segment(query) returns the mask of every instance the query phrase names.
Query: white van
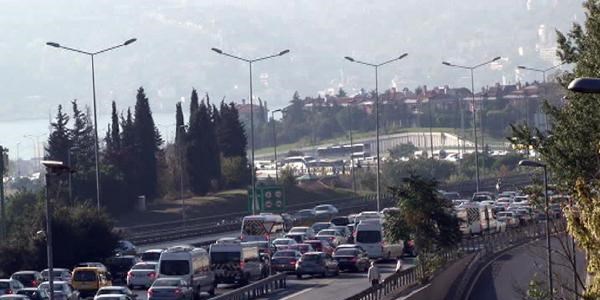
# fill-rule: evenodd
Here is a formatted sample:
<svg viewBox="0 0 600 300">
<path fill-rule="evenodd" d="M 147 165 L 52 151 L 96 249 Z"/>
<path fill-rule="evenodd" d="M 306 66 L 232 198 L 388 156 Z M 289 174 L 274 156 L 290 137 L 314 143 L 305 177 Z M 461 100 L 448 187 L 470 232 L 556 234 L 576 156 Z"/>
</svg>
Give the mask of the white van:
<svg viewBox="0 0 600 300">
<path fill-rule="evenodd" d="M 363 248 L 367 253 L 370 258 L 381 258 L 383 254 L 382 247 L 382 227 L 378 219 L 373 219 L 373 221 L 361 221 L 357 224 L 354 232 L 355 234 L 354 238 L 355 244 Z"/>
<path fill-rule="evenodd" d="M 483 231 L 482 218 L 479 204 L 475 202 L 471 202 L 469 203 L 465 203 L 455 208 L 456 210 L 456 215 L 460 222 L 459 226 L 462 233 L 466 235 L 480 234 Z"/>
<path fill-rule="evenodd" d="M 209 252 L 211 263 L 211 268 L 215 274 L 217 284 L 220 283 L 238 283 L 244 285 L 251 281 L 258 280 L 268 276 L 268 270 L 259 253 L 258 247 L 250 245 L 243 245 L 238 239 L 222 238 L 209 246 Z"/>
<path fill-rule="evenodd" d="M 214 274 L 211 270 L 209 256 L 206 250 L 186 245 L 171 247 L 161 253 L 158 264 L 159 267 L 158 278 L 165 278 L 174 277 L 181 278 L 189 283 L 194 290 L 195 296 L 199 296 L 200 292 L 207 292 L 211 295 L 215 294 L 216 283 Z"/>
</svg>

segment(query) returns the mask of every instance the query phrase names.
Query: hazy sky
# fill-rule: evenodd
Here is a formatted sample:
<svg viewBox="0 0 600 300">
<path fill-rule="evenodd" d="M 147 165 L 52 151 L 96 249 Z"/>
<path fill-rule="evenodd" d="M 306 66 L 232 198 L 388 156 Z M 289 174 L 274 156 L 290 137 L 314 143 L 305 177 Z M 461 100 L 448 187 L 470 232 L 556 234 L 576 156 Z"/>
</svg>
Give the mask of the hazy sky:
<svg viewBox="0 0 600 300">
<path fill-rule="evenodd" d="M 248 95 L 248 70 L 246 64 L 212 53 L 210 47 L 218 47 L 237 55 L 253 58 L 291 49 L 290 55 L 255 64 L 255 95 L 269 102 L 271 108 L 285 106 L 296 89 L 303 97 L 343 86 L 349 93 L 362 87 L 369 89 L 374 85 L 372 70 L 346 61 L 342 57 L 349 55 L 368 61 L 379 62 L 408 51 L 409 56 L 404 60 L 385 67 L 380 74 L 381 89 L 393 86 L 414 88 L 420 85 L 468 85 L 467 73 L 441 66 L 442 59 L 471 65 L 499 55 L 504 58 L 501 64 L 478 70 L 476 84 L 478 88 L 498 82 L 514 82 L 517 78 L 514 69 L 519 63 L 542 67 L 554 64 L 551 53 L 554 42 L 554 29 L 567 30 L 573 21 L 583 21 L 581 1 L 559 0 L 393 0 L 368 1 L 348 0 L 239 0 L 158 1 L 100 0 L 59 1 L 37 0 L 0 0 L 0 87 L 0 120 L 47 117 L 50 110 L 54 113 L 56 106 L 77 98 L 83 104 L 91 104 L 91 73 L 89 57 L 45 46 L 46 41 L 55 41 L 64 45 L 94 51 L 120 43 L 132 37 L 139 38 L 135 44 L 96 57 L 97 92 L 100 114 L 108 114 L 111 100 L 116 100 L 121 109 L 133 104 L 136 90 L 141 85 L 146 89 L 154 112 L 174 112 L 175 103 L 188 97 L 193 86 L 202 94 L 208 92 L 213 100 L 238 101 Z M 521 74 L 524 80 L 542 79 L 535 74 Z"/>
</svg>

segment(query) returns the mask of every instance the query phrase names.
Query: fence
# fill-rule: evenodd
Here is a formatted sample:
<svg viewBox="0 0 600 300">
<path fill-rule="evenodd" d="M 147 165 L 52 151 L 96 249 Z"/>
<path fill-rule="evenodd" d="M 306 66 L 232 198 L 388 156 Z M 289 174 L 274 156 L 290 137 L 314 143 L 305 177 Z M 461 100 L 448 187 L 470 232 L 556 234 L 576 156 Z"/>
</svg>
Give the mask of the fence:
<svg viewBox="0 0 600 300">
<path fill-rule="evenodd" d="M 227 300 L 240 300 L 253 299 L 258 297 L 263 296 L 278 290 L 286 288 L 286 283 L 287 273 L 279 273 L 281 274 L 274 275 L 253 283 L 243 287 L 221 295 L 210 299 Z"/>
<path fill-rule="evenodd" d="M 545 223 L 535 223 L 523 227 L 519 227 L 502 232 L 491 234 L 486 234 L 462 241 L 457 248 L 452 251 L 439 252 L 435 257 L 441 260 L 439 268 L 452 263 L 465 254 L 476 252 L 477 254 L 470 266 L 476 266 L 468 268 L 459 281 L 455 288 L 454 295 L 463 295 L 468 287 L 473 274 L 477 269 L 478 264 L 485 261 L 497 253 L 514 246 L 538 238 L 545 236 Z M 391 275 L 384 280 L 380 285 L 373 287 L 367 289 L 358 294 L 345 299 L 347 300 L 370 300 L 391 299 L 396 296 L 403 290 L 407 288 L 429 280 L 430 272 L 424 269 L 422 264 L 417 264 L 417 266 Z M 565 222 L 561 220 L 550 227 L 552 235 L 565 229 Z M 447 299 L 464 299 L 464 297 L 451 297 Z"/>
</svg>

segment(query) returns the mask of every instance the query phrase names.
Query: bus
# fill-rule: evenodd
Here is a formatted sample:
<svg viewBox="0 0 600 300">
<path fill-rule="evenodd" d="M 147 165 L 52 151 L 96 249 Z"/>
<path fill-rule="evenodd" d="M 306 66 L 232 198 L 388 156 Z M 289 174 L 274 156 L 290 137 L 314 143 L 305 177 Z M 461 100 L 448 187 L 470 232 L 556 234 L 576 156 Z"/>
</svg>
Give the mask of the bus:
<svg viewBox="0 0 600 300">
<path fill-rule="evenodd" d="M 241 232 L 240 239 L 245 242 L 250 241 L 266 241 L 270 238 L 272 240 L 276 238 L 283 237 L 285 233 L 284 228 L 284 221 L 281 215 L 266 213 L 262 213 L 259 215 L 253 215 L 244 217 L 242 221 Z M 270 233 L 267 229 L 272 226 Z"/>
</svg>

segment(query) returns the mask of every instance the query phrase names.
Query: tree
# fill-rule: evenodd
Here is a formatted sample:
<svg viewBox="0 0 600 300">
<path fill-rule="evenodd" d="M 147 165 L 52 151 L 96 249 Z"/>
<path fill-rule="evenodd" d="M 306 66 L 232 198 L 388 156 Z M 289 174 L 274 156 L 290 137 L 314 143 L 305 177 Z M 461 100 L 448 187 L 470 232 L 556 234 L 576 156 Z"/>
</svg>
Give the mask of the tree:
<svg viewBox="0 0 600 300">
<path fill-rule="evenodd" d="M 197 93 L 193 88 L 191 97 L 190 108 L 189 128 L 187 133 L 186 150 L 187 171 L 191 190 L 196 194 L 202 195 L 208 192 L 210 185 L 210 179 L 206 168 L 208 164 L 206 160 L 209 156 L 208 148 L 206 147 L 207 143 L 205 132 L 204 132 L 208 117 L 205 105 L 200 106 Z"/>
<path fill-rule="evenodd" d="M 69 138 L 71 142 L 71 165 L 76 171 L 73 177 L 73 182 L 72 186 L 74 199 L 86 200 L 95 198 L 96 191 L 95 180 L 95 143 L 94 128 L 89 116 L 89 111 L 85 113 L 79 109 L 75 99 L 72 103 L 72 113 L 73 126 L 69 133 Z"/>
<path fill-rule="evenodd" d="M 247 184 L 250 179 L 250 169 L 248 164 L 246 148 L 247 146 L 247 140 L 244 127 L 239 118 L 238 111 L 233 102 L 228 105 L 222 102 L 218 122 L 216 122 L 216 133 L 218 144 L 223 163 L 228 165 L 222 165 L 222 176 L 226 186 L 231 187 L 241 187 Z M 230 171 L 236 170 L 241 174 L 235 174 Z"/>
<path fill-rule="evenodd" d="M 600 297 L 600 277 L 596 275 L 600 270 L 600 234 L 600 211 L 596 208 L 600 207 L 600 196 L 597 192 L 600 186 L 597 176 L 600 168 L 600 155 L 599 151 L 600 139 L 600 115 L 599 96 L 590 94 L 567 93 L 567 103 L 562 107 L 553 106 L 546 102 L 545 109 L 554 123 L 551 134 L 546 135 L 525 125 L 518 126 L 512 125 L 513 136 L 510 140 L 515 144 L 530 147 L 537 152 L 548 167 L 554 181 L 560 189 L 573 195 L 572 203 L 564 203 L 569 232 L 577 239 L 578 246 L 586 252 L 588 277 L 588 285 L 584 295 L 588 299 L 596 299 Z M 558 80 L 565 87 L 574 77 L 599 77 L 600 53 L 600 2 L 590 0 L 583 3 L 587 18 L 584 26 L 575 23 L 569 33 L 557 32 L 558 54 L 563 63 L 574 63 L 573 71 L 565 73 Z"/>
<path fill-rule="evenodd" d="M 347 94 L 344 89 L 340 87 L 337 92 L 336 97 L 340 98 L 347 97 Z"/>
<path fill-rule="evenodd" d="M 67 127 L 69 120 L 68 114 L 62 112 L 62 105 L 59 105 L 57 114 L 55 118 L 55 121 L 51 123 L 52 131 L 49 136 L 48 140 L 48 144 L 45 148 L 46 155 L 45 156 L 46 159 L 55 160 L 59 161 L 66 162 L 68 158 L 68 152 L 71 146 L 71 143 L 69 137 L 69 130 Z"/>
<path fill-rule="evenodd" d="M 437 192 L 437 183 L 433 180 L 424 179 L 418 176 L 413 175 L 404 179 L 402 184 L 390 189 L 400 210 L 398 213 L 390 215 L 384 224 L 386 237 L 392 241 L 413 239 L 420 252 L 430 252 L 437 249 L 446 249 L 454 247 L 461 239 L 462 235 L 459 229 L 458 219 L 452 213 L 452 202 L 441 197 Z"/>
<path fill-rule="evenodd" d="M 119 121 L 119 117 L 117 111 L 116 103 L 114 100 L 112 103 L 111 120 L 111 124 L 109 125 L 109 129 L 107 133 L 107 136 L 105 140 L 106 144 L 106 156 L 110 162 L 111 161 L 114 160 L 116 155 L 121 151 L 121 141 Z"/>
<path fill-rule="evenodd" d="M 392 148 L 388 150 L 390 157 L 394 159 L 399 159 L 403 157 L 409 158 L 414 156 L 415 151 L 419 149 L 411 143 L 406 143 L 408 144 L 401 144 Z"/>
<path fill-rule="evenodd" d="M 158 189 L 157 184 L 158 175 L 157 172 L 157 156 L 162 140 L 153 120 L 148 98 L 146 96 L 143 88 L 141 87 L 137 91 L 136 102 L 134 112 L 133 130 L 134 136 L 134 149 L 136 166 L 136 178 L 139 195 L 146 195 L 147 198 L 152 199 L 157 196 Z"/>
</svg>

